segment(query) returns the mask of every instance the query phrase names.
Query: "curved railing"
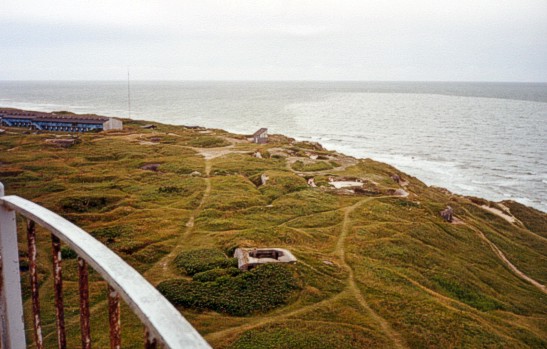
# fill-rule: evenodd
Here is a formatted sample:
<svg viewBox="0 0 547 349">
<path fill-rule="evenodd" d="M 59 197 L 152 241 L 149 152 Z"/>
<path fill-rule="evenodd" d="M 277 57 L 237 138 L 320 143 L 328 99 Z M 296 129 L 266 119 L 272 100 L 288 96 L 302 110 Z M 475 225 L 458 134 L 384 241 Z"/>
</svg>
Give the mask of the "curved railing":
<svg viewBox="0 0 547 349">
<path fill-rule="evenodd" d="M 41 206 L 17 196 L 3 196 L 4 191 L 0 182 L 0 250 L 2 273 L 0 293 L 1 348 L 26 349 L 19 270 L 19 258 L 16 225 L 16 212 L 28 219 L 27 232 L 30 277 L 33 308 L 34 340 L 37 348 L 43 348 L 36 265 L 35 223 L 49 230 L 52 235 L 53 267 L 54 278 L 57 334 L 59 348 L 66 348 L 62 286 L 62 265 L 60 249 L 60 241 L 66 244 L 78 254 L 78 260 L 80 292 L 80 319 L 83 348 L 91 348 L 87 275 L 87 264 L 100 274 L 109 285 L 109 294 L 110 340 L 111 348 L 121 348 L 119 298 L 121 297 L 141 320 L 147 331 L 145 338 L 145 348 L 156 348 L 159 344 L 166 348 L 211 348 L 208 344 L 191 325 L 161 294 L 136 271 L 112 251 L 79 227 Z"/>
</svg>

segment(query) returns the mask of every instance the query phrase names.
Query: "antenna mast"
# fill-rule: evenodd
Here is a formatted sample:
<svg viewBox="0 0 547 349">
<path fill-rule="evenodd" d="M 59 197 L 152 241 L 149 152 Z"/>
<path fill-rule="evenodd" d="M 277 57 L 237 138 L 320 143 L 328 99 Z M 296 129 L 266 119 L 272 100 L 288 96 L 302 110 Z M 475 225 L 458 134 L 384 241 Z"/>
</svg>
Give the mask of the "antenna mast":
<svg viewBox="0 0 547 349">
<path fill-rule="evenodd" d="M 127 70 L 127 82 L 128 100 L 128 118 L 131 118 L 131 108 L 130 91 L 130 78 L 129 67 Z"/>
</svg>

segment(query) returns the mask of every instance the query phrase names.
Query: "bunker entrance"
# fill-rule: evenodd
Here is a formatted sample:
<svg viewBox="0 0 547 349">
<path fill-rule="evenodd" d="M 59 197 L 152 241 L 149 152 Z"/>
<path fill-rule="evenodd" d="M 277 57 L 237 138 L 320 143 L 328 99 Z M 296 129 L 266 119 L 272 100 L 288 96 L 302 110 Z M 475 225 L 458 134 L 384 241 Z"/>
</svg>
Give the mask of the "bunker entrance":
<svg viewBox="0 0 547 349">
<path fill-rule="evenodd" d="M 259 259 L 266 258 L 275 259 L 277 260 L 284 255 L 282 251 L 272 250 L 255 250 L 249 252 L 249 256 L 255 258 Z"/>
</svg>

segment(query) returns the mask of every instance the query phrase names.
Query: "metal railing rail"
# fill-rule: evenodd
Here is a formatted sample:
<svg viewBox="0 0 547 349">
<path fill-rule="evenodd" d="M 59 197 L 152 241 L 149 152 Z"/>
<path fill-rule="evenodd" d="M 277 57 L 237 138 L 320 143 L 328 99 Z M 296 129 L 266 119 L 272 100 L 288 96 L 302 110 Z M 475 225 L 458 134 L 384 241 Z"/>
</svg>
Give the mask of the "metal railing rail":
<svg viewBox="0 0 547 349">
<path fill-rule="evenodd" d="M 61 349 L 66 347 L 66 342 L 62 290 L 62 269 L 60 247 L 60 240 L 77 253 L 78 261 L 80 292 L 80 318 L 83 348 L 90 348 L 92 343 L 89 328 L 89 309 L 87 275 L 88 264 L 102 276 L 109 286 L 108 292 L 111 348 L 121 348 L 119 300 L 120 296 L 140 319 L 145 327 L 145 348 L 156 348 L 159 344 L 166 348 L 211 348 L 208 344 L 184 317 L 140 274 L 104 245 L 80 228 L 65 219 L 41 206 L 17 196 L 4 196 L 3 186 L 0 182 L 0 251 L 2 274 L 0 280 L 0 324 L 1 348 L 20 349 L 26 348 L 23 319 L 16 223 L 16 212 L 28 219 L 27 230 L 27 237 L 29 248 L 29 271 L 31 282 L 35 344 L 37 348 L 43 348 L 40 317 L 38 280 L 36 276 L 36 256 L 35 223 L 47 229 L 52 235 L 53 266 L 58 344 Z"/>
</svg>

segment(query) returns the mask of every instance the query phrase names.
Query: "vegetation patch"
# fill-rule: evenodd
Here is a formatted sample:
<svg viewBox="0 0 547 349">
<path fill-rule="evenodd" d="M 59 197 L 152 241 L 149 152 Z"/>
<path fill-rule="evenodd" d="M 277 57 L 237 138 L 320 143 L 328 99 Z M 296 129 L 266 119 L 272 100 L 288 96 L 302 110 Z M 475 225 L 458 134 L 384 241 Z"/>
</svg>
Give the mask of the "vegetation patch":
<svg viewBox="0 0 547 349">
<path fill-rule="evenodd" d="M 194 281 L 205 282 L 209 282 L 214 281 L 222 277 L 226 277 L 227 276 L 231 277 L 236 276 L 244 272 L 235 267 L 230 267 L 225 269 L 217 268 L 198 273 L 194 274 L 193 279 Z"/>
<path fill-rule="evenodd" d="M 501 304 L 492 298 L 474 290 L 470 287 L 458 281 L 446 279 L 439 276 L 433 276 L 432 279 L 434 281 L 453 297 L 481 311 L 487 311 L 501 309 L 503 308 Z"/>
<path fill-rule="evenodd" d="M 160 193 L 173 194 L 177 193 L 175 194 L 181 193 L 185 191 L 185 189 L 177 186 L 162 186 L 158 188 L 158 192 Z"/>
<path fill-rule="evenodd" d="M 231 349 L 268 349 L 272 348 L 281 349 L 290 349 L 294 348 L 305 349 L 315 349 L 319 348 L 326 349 L 367 348 L 385 348 L 392 347 L 391 343 L 387 341 L 374 331 L 361 328 L 358 332 L 349 327 L 343 325 L 314 323 L 315 324 L 307 324 L 299 321 L 280 324 L 273 324 L 248 331 L 239 337 L 233 344 L 228 347 Z"/>
<path fill-rule="evenodd" d="M 192 139 L 188 142 L 189 145 L 194 147 L 205 148 L 222 147 L 230 145 L 230 143 L 224 139 L 212 136 L 199 136 Z"/>
<path fill-rule="evenodd" d="M 289 193 L 299 191 L 308 188 L 308 186 L 304 178 L 293 174 L 289 172 L 273 171 L 266 172 L 269 178 L 266 184 L 259 187 L 259 191 L 271 201 Z M 253 182 L 258 182 L 260 185 L 260 176 L 257 175 Z"/>
<path fill-rule="evenodd" d="M 104 243 L 108 244 L 116 242 L 117 239 L 124 236 L 130 235 L 134 231 L 130 227 L 126 226 L 117 225 L 113 226 L 99 228 L 91 231 L 91 235 L 102 241 Z"/>
<path fill-rule="evenodd" d="M 63 246 L 62 248 L 61 246 L 61 257 L 63 260 L 74 259 L 78 257 L 77 253 L 73 250 L 67 246 Z"/>
<path fill-rule="evenodd" d="M 108 175 L 99 175 L 93 174 L 95 175 L 87 175 L 83 176 L 81 175 L 68 178 L 69 182 L 74 183 L 95 183 L 108 182 L 116 180 L 117 178 L 116 176 Z"/>
<path fill-rule="evenodd" d="M 287 303 L 294 291 L 300 288 L 294 270 L 291 266 L 279 264 L 266 264 L 249 271 L 233 276 L 227 275 L 216 278 L 212 281 L 201 282 L 197 281 L 188 281 L 184 279 L 173 279 L 162 282 L 157 287 L 160 292 L 175 305 L 202 310 L 211 310 L 237 316 L 244 316 L 259 312 L 265 312 Z M 205 276 L 205 280 L 211 279 Z"/>
<path fill-rule="evenodd" d="M 513 215 L 518 219 L 531 231 L 537 234 L 547 238 L 547 215 L 538 210 L 521 204 L 514 201 L 504 201 L 503 204 L 508 207 Z"/>
<path fill-rule="evenodd" d="M 284 159 L 278 159 L 272 158 L 268 159 L 262 158 L 257 158 L 244 154 L 229 154 L 227 155 L 213 159 L 212 173 L 216 175 L 239 174 L 250 177 L 254 175 L 261 174 L 265 171 L 270 170 L 286 170 L 286 164 Z"/>
<path fill-rule="evenodd" d="M 92 211 L 97 211 L 106 208 L 106 207 L 116 203 L 122 199 L 120 196 L 96 195 L 98 196 L 79 196 L 67 197 L 60 200 L 60 205 L 64 212 L 80 213 Z"/>
<path fill-rule="evenodd" d="M 306 163 L 300 160 L 299 160 L 295 162 L 291 165 L 291 166 L 293 170 L 303 172 L 311 172 L 329 170 L 334 168 L 335 166 L 330 162 L 323 161 L 319 161 L 311 163 Z"/>
<path fill-rule="evenodd" d="M 198 310 L 187 315 L 193 326 L 217 348 L 388 348 L 394 344 L 368 312 L 360 311 L 358 290 L 371 308 L 389 324 L 409 348 L 547 348 L 546 322 L 547 306 L 543 292 L 516 276 L 474 230 L 480 230 L 521 272 L 545 285 L 547 243 L 547 214 L 510 201 L 498 204 L 481 199 L 453 195 L 445 189 L 430 187 L 388 165 L 368 159 L 358 160 L 332 155 L 313 143 L 303 144 L 282 136 L 270 136 L 267 145 L 250 144 L 243 135 L 230 151 L 225 148 L 214 157 L 205 159 L 189 142 L 199 146 L 222 146 L 218 139 L 239 138 L 233 134 L 161 124 L 161 133 L 141 129 L 146 121 L 124 120 L 124 132 L 81 133 L 82 144 L 68 149 L 43 146 L 43 141 L 55 134 L 23 134 L 24 130 L 15 128 L 0 136 L 0 181 L 5 185 L 6 195 L 19 195 L 58 213 L 98 238 L 161 289 L 178 305 Z M 265 265 L 248 272 L 240 272 L 230 254 L 237 246 L 287 247 L 300 258 L 297 265 Z M 102 279 L 89 268 L 92 335 L 96 348 L 109 347 L 108 314 L 101 309 L 108 294 Z M 79 322 L 78 264 L 74 252 L 65 244 L 62 248 L 66 322 L 74 324 Z M 56 347 L 54 289 L 46 287 L 40 292 L 45 347 Z M 51 243 L 47 231 L 38 228 L 38 267 L 40 284 L 52 283 Z M 142 325 L 126 306 L 122 306 L 123 347 L 142 346 Z M 23 220 L 19 219 L 21 280 L 24 300 L 31 298 Z M 329 188 L 329 177 L 363 180 L 363 191 L 341 196 Z M 179 278 L 162 272 L 161 258 L 182 247 L 186 250 L 172 267 L 186 273 Z M 249 330 L 238 326 L 263 320 L 263 312 L 291 303 L 290 310 L 299 314 L 290 318 L 277 311 L 267 318 L 273 321 Z M 302 170 L 320 170 L 343 163 L 336 169 L 300 176 L 289 166 L 294 156 L 301 156 Z M 449 204 L 466 224 L 447 224 L 438 214 Z M 483 204 L 510 212 L 520 221 L 513 224 L 479 207 Z M 395 173 L 408 182 L 405 189 L 413 198 L 389 197 L 400 186 L 391 177 Z M 67 348 L 79 346 L 79 326 L 67 326 Z M 162 137 L 153 147 L 140 143 L 151 137 Z M 160 164 L 156 171 L 144 171 L 138 168 L 148 164 Z M 312 176 L 319 188 L 310 188 L 305 181 Z M 32 328 L 32 316 L 25 316 L 25 327 Z M 350 287 L 349 268 L 353 269 L 353 282 L 358 289 Z M 233 335 L 220 337 L 218 331 L 232 330 Z M 190 228 L 191 232 L 183 242 L 179 237 Z M 451 297 L 454 301 L 449 307 L 442 297 Z M 270 177 L 264 185 L 260 179 L 263 173 Z M 242 319 L 225 315 L 249 315 Z M 251 156 L 259 150 L 263 158 Z M 319 167 L 303 167 L 317 162 Z M 225 312 L 221 316 L 208 311 Z"/>
<path fill-rule="evenodd" d="M 225 268 L 233 266 L 237 266 L 237 260 L 234 258 L 227 258 L 225 254 L 221 250 L 215 249 L 197 249 L 180 253 L 175 259 L 175 266 L 182 272 L 188 275 L 193 275 L 197 273 L 217 268 Z"/>
</svg>

